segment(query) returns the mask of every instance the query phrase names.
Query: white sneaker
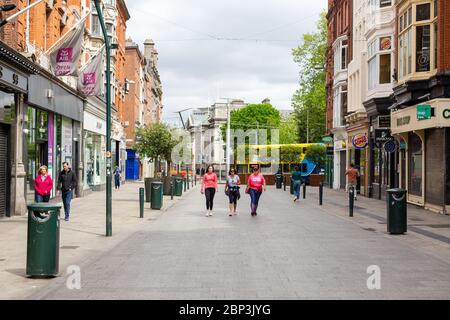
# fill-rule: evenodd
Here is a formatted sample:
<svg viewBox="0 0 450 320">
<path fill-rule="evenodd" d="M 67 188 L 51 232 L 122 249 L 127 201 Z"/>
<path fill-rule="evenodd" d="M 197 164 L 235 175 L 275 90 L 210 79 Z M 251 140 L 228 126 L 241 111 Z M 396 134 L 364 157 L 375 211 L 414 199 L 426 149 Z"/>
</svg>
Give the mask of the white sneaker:
<svg viewBox="0 0 450 320">
<path fill-rule="evenodd" d="M 213 212 L 211 210 L 209 213 L 209 216 L 213 216 Z"/>
<path fill-rule="evenodd" d="M 209 211 L 210 210 L 206 211 L 206 217 L 210 216 L 209 215 Z"/>
</svg>

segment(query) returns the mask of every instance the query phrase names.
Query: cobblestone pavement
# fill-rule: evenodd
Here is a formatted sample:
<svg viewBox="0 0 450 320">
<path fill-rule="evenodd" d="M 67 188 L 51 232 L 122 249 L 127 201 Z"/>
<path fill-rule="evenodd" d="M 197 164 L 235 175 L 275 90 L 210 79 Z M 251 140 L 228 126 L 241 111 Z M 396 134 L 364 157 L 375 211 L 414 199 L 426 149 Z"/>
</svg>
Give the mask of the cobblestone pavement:
<svg viewBox="0 0 450 320">
<path fill-rule="evenodd" d="M 227 202 L 221 185 L 221 192 L 216 196 L 214 217 L 205 217 L 204 198 L 197 188 L 181 199 L 170 209 L 95 258 L 81 263 L 81 290 L 68 290 L 65 277 L 58 278 L 28 298 L 35 299 L 450 299 L 450 245 L 446 241 L 446 231 L 421 225 L 414 227 L 429 233 L 411 231 L 401 236 L 389 235 L 385 229 L 385 202 L 358 198 L 353 219 L 348 217 L 345 194 L 326 189 L 324 206 L 318 207 L 317 189 L 308 188 L 307 199 L 294 203 L 289 193 L 272 187 L 262 197 L 257 218 L 249 215 L 249 197 L 244 194 L 239 203 L 239 215 L 232 217 L 227 216 Z M 411 208 L 412 224 L 442 225 L 449 224 L 450 217 L 427 213 L 423 210 Z M 369 266 L 379 266 L 381 290 L 368 290 Z"/>
</svg>

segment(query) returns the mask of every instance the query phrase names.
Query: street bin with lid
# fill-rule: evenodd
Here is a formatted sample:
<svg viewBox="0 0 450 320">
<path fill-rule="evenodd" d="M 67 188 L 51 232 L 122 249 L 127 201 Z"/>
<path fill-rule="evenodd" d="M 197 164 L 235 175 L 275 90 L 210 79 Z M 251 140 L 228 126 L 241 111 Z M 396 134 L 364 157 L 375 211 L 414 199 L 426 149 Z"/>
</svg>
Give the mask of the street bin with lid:
<svg viewBox="0 0 450 320">
<path fill-rule="evenodd" d="M 163 183 L 161 182 L 152 182 L 151 187 L 151 208 L 154 209 L 159 210 L 162 208 L 163 204 Z"/>
<path fill-rule="evenodd" d="M 281 189 L 282 187 L 283 178 L 282 174 L 277 174 L 275 175 L 276 179 L 276 189 Z"/>
<path fill-rule="evenodd" d="M 407 191 L 403 189 L 400 189 L 390 189 L 386 191 L 387 193 L 387 231 L 391 234 L 402 234 L 407 232 L 407 203 L 406 199 Z"/>
<path fill-rule="evenodd" d="M 26 275 L 30 277 L 37 276 L 41 277 L 45 276 L 49 277 L 56 276 L 59 272 L 59 251 L 60 229 L 60 219 L 59 219 L 61 204 L 37 203 L 28 205 L 28 218 L 27 241 L 27 256 Z"/>
<path fill-rule="evenodd" d="M 174 193 L 176 197 L 182 196 L 183 190 L 183 179 L 181 177 L 177 177 L 173 180 L 175 180 L 174 190 L 176 191 Z"/>
</svg>

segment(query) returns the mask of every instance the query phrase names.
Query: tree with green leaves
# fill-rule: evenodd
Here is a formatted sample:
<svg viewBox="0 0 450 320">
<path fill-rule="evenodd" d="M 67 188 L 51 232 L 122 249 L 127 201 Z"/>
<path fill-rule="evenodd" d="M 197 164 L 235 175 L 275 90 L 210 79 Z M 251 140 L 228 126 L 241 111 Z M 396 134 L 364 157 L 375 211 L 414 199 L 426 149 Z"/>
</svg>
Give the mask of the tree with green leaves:
<svg viewBox="0 0 450 320">
<path fill-rule="evenodd" d="M 320 144 L 313 144 L 307 148 L 305 156 L 308 160 L 314 162 L 319 168 L 323 167 L 325 163 L 326 153 L 326 147 Z"/>
<path fill-rule="evenodd" d="M 292 98 L 292 104 L 296 113 L 299 130 L 299 138 L 301 142 L 312 142 L 319 141 L 326 132 L 326 52 L 328 44 L 327 21 L 325 12 L 323 12 L 317 24 L 317 31 L 303 35 L 303 41 L 301 45 L 293 49 L 292 53 L 294 61 L 300 66 L 300 86 Z M 306 140 L 309 135 L 309 141 Z"/>
<path fill-rule="evenodd" d="M 299 139 L 299 129 L 297 117 L 295 113 L 293 113 L 285 120 L 281 122 L 279 129 L 279 140 L 280 144 L 295 144 L 301 142 Z"/>
<path fill-rule="evenodd" d="M 168 162 L 170 169 L 171 156 L 173 148 L 180 142 L 174 135 L 173 133 L 167 125 L 159 123 L 154 123 L 142 128 L 138 129 L 136 134 L 137 142 L 133 148 L 136 151 L 142 156 L 152 159 L 155 164 L 155 176 L 157 175 L 157 171 L 162 160 L 164 160 Z"/>
</svg>

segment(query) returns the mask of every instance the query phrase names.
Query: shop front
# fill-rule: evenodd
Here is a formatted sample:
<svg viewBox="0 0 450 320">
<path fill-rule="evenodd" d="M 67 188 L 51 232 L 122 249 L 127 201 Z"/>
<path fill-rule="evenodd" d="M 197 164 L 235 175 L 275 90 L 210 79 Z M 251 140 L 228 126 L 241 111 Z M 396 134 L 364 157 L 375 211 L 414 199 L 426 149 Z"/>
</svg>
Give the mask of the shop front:
<svg viewBox="0 0 450 320">
<path fill-rule="evenodd" d="M 356 112 L 346 117 L 346 121 L 348 125 L 347 130 L 348 139 L 347 142 L 347 169 L 352 162 L 359 173 L 357 184 L 357 194 L 365 196 L 369 195 L 368 183 L 369 159 L 369 125 L 366 113 L 364 112 Z"/>
<path fill-rule="evenodd" d="M 334 133 L 334 138 L 333 142 L 334 144 L 333 148 L 334 152 L 333 185 L 333 189 L 337 190 L 342 189 L 346 190 L 346 176 L 345 174 L 347 166 L 346 162 L 347 148 L 347 139 L 348 139 L 346 131 L 339 131 Z"/>
<path fill-rule="evenodd" d="M 25 107 L 24 98 L 28 92 L 28 87 L 29 75 L 37 72 L 35 65 L 6 45 L 0 41 L 0 216 L 6 216 L 21 215 L 26 212 L 25 189 L 25 172 L 22 154 L 22 141 L 23 137 L 22 132 L 22 119 Z"/>
<path fill-rule="evenodd" d="M 400 144 L 404 144 L 405 148 L 400 148 L 398 154 L 400 166 L 399 175 L 400 185 L 405 187 L 408 191 L 408 202 L 415 204 L 440 213 L 447 213 L 450 208 L 450 178 L 448 172 L 450 165 L 450 99 L 436 99 L 402 109 L 391 111 L 391 129 L 392 133 Z"/>
<path fill-rule="evenodd" d="M 123 184 L 126 179 L 126 162 L 127 158 L 126 143 L 126 138 L 124 130 L 122 125 L 117 120 L 113 119 L 112 124 L 112 136 L 111 134 L 112 141 L 112 171 L 117 165 L 121 172 L 121 180 Z"/>
<path fill-rule="evenodd" d="M 28 100 L 24 120 L 24 157 L 26 176 L 26 185 L 25 189 L 27 202 L 34 202 L 34 181 L 41 166 L 47 166 L 49 174 L 53 179 L 54 185 L 52 197 L 56 196 L 56 187 L 58 174 L 62 169 L 64 161 L 68 163 L 80 182 L 80 147 L 81 136 L 80 124 L 82 120 L 83 100 L 77 95 L 75 91 L 60 81 L 42 70 L 40 74 L 30 76 Z M 75 190 L 74 196 L 81 196 L 79 190 Z"/>
<path fill-rule="evenodd" d="M 83 178 L 84 184 L 84 191 L 98 191 L 105 190 L 106 186 L 106 121 L 85 111 L 84 118 L 83 143 L 84 157 L 84 174 Z"/>
</svg>

